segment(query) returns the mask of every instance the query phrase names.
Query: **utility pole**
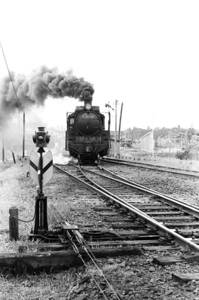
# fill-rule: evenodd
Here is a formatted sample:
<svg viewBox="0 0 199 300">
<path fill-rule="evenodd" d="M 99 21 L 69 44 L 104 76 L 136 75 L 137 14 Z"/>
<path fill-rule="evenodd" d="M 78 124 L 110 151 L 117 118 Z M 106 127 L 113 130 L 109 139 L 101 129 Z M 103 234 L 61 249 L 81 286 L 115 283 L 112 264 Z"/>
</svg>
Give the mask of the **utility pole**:
<svg viewBox="0 0 199 300">
<path fill-rule="evenodd" d="M 112 108 L 110 104 L 109 105 L 109 101 L 106 105 L 105 103 L 105 107 L 109 108 L 108 109 L 108 125 L 109 139 L 109 148 L 110 150 L 112 145 L 111 140 L 111 110 L 114 110 L 114 108 Z M 110 155 L 110 152 L 109 153 Z"/>
<path fill-rule="evenodd" d="M 122 118 L 123 106 L 123 102 L 121 103 L 120 114 L 119 124 L 118 139 L 118 155 L 120 158 L 120 144 L 121 130 L 121 122 Z"/>
<path fill-rule="evenodd" d="M 117 108 L 118 100 L 115 100 L 115 136 L 114 151 L 114 155 L 116 158 L 117 154 Z"/>
<path fill-rule="evenodd" d="M 26 157 L 25 156 L 25 112 L 23 112 L 23 134 L 22 149 L 22 158 Z"/>
<path fill-rule="evenodd" d="M 0 45 L 1 49 L 5 64 L 7 69 L 11 84 L 12 84 L 13 91 L 16 99 L 17 101 L 17 103 L 19 103 L 19 99 L 17 93 L 17 92 L 12 75 L 9 68 L 6 56 L 2 45 L 0 41 Z M 23 113 L 23 142 L 22 157 L 26 156 L 25 155 L 25 113 Z M 3 156 L 3 148 L 2 150 L 2 158 Z"/>
<path fill-rule="evenodd" d="M 4 140 L 4 136 L 2 136 L 2 162 L 5 162 L 5 153 Z"/>
</svg>

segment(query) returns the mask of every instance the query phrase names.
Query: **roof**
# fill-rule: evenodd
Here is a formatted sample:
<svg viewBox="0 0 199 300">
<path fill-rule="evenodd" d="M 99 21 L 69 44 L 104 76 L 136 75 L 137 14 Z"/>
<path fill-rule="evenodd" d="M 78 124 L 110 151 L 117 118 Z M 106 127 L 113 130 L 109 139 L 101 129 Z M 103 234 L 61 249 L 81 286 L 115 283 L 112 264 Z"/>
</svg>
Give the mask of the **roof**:
<svg viewBox="0 0 199 300">
<path fill-rule="evenodd" d="M 141 137 L 140 139 L 142 139 L 147 136 L 153 132 L 152 128 L 151 130 L 150 130 L 142 136 Z"/>
</svg>

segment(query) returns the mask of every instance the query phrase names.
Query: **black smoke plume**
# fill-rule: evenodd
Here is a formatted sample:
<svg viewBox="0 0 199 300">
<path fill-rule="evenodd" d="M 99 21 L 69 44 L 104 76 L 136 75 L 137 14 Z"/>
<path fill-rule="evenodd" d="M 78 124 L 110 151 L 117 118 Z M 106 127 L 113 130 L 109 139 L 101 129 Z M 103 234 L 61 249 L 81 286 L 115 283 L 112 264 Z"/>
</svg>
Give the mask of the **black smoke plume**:
<svg viewBox="0 0 199 300">
<path fill-rule="evenodd" d="M 78 78 L 74 76 L 71 72 L 64 74 L 59 74 L 56 69 L 50 69 L 46 67 L 42 67 L 37 71 L 33 72 L 30 77 L 26 77 L 22 75 L 16 75 L 13 73 L 11 74 L 13 83 L 11 82 L 9 77 L 2 80 L 0 90 L 0 125 L 2 125 L 9 117 L 12 114 L 17 110 L 24 111 L 28 108 L 34 105 L 38 106 L 43 105 L 47 97 L 50 96 L 54 98 L 61 98 L 66 96 L 68 97 L 77 98 L 81 101 L 85 101 L 83 95 L 85 91 L 90 94 L 91 99 L 94 92 L 93 86 L 82 78 Z"/>
</svg>

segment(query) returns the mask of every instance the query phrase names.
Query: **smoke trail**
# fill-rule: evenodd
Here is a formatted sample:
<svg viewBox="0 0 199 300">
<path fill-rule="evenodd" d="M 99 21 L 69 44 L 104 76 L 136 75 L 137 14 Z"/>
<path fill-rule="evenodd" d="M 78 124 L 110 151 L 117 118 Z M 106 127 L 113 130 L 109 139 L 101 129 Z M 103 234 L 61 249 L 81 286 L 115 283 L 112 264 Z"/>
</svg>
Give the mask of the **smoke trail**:
<svg viewBox="0 0 199 300">
<path fill-rule="evenodd" d="M 84 100 L 82 96 L 83 92 L 86 91 L 90 93 L 91 99 L 94 92 L 93 86 L 82 78 L 78 78 L 73 75 L 71 71 L 65 74 L 59 74 L 56 69 L 50 69 L 44 66 L 38 70 L 32 73 L 30 77 L 28 78 L 22 75 L 16 75 L 13 73 L 11 74 L 16 91 L 17 99 L 9 78 L 5 78 L 1 83 L 0 90 L 0 126 L 4 123 L 9 116 L 17 110 L 22 111 L 34 105 L 43 105 L 47 97 L 50 96 L 54 98 L 66 97 L 78 98 L 83 101 Z"/>
</svg>

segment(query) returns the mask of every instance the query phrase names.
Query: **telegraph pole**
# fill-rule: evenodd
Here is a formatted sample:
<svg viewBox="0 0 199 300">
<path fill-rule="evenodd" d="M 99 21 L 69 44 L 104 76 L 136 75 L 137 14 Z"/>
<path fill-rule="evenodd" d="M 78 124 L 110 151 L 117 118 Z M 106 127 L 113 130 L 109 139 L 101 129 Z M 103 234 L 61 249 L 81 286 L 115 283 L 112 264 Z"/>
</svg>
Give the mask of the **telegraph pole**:
<svg viewBox="0 0 199 300">
<path fill-rule="evenodd" d="M 16 87 L 15 87 L 11 72 L 10 71 L 7 60 L 3 47 L 0 41 L 0 48 L 1 46 L 2 53 L 4 60 L 8 73 L 12 86 L 15 96 L 16 99 L 19 104 L 19 99 L 17 93 Z M 25 112 L 23 112 L 23 135 L 22 156 L 24 159 L 25 155 Z M 2 157 L 3 155 L 3 149 L 2 151 Z"/>
<path fill-rule="evenodd" d="M 22 149 L 22 158 L 26 157 L 25 156 L 25 112 L 23 112 L 23 134 Z"/>
<path fill-rule="evenodd" d="M 117 156 L 117 108 L 118 100 L 115 100 L 115 136 L 114 151 L 114 156 Z"/>
<path fill-rule="evenodd" d="M 122 118 L 123 106 L 123 102 L 121 103 L 120 114 L 119 124 L 118 139 L 118 154 L 120 158 L 120 144 L 121 130 L 121 122 Z"/>
<path fill-rule="evenodd" d="M 4 136 L 2 136 L 2 162 L 5 162 L 5 153 L 4 140 Z"/>
</svg>

